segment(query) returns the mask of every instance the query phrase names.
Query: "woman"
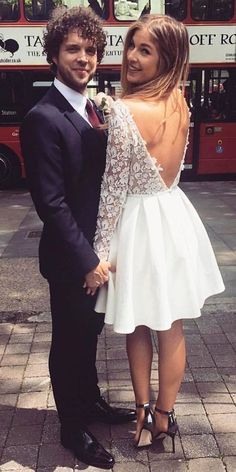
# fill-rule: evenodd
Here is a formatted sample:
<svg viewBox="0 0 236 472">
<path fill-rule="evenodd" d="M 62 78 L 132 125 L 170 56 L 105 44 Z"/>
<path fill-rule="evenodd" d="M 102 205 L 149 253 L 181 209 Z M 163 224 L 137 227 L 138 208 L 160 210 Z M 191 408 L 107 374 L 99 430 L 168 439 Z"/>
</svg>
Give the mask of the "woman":
<svg viewBox="0 0 236 472">
<path fill-rule="evenodd" d="M 189 124 L 189 112 L 183 95 L 179 89 L 180 81 L 186 79 L 188 64 L 188 36 L 184 25 L 167 16 L 145 15 L 130 27 L 125 41 L 122 74 L 123 98 L 115 102 L 110 118 L 106 168 L 103 181 L 95 242 L 95 250 L 101 259 L 109 259 L 116 271 L 110 274 L 108 289 L 101 287 L 96 306 L 96 311 L 105 313 L 105 323 L 113 324 L 115 332 L 127 334 L 127 349 L 137 409 L 137 428 L 134 440 L 136 446 L 148 445 L 163 432 L 171 436 L 174 451 L 174 440 L 178 428 L 173 408 L 185 369 L 185 344 L 182 319 L 199 317 L 206 297 L 225 290 L 209 239 L 196 211 L 178 185 L 186 148 Z M 152 346 L 150 329 L 157 331 L 159 347 L 159 389 L 154 412 L 150 409 L 150 380 L 152 357 Z"/>
</svg>

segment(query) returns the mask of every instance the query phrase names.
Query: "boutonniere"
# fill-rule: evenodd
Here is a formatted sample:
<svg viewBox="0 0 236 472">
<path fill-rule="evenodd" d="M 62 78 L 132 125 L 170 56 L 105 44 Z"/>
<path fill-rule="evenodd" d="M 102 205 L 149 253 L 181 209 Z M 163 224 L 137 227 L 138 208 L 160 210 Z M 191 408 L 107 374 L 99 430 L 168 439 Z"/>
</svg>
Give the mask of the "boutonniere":
<svg viewBox="0 0 236 472">
<path fill-rule="evenodd" d="M 99 92 L 93 99 L 94 102 L 97 107 L 102 113 L 105 122 L 107 122 L 108 121 L 111 110 L 112 107 L 114 102 L 111 96 L 107 95 L 103 92 Z"/>
</svg>

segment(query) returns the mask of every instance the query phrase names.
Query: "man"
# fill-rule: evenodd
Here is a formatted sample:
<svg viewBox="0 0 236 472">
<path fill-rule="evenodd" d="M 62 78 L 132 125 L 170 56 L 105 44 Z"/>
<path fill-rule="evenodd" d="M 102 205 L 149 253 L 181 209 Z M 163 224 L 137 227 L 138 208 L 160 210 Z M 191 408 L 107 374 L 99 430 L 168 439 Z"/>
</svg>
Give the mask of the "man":
<svg viewBox="0 0 236 472">
<path fill-rule="evenodd" d="M 114 458 L 103 448 L 85 426 L 92 420 L 99 420 L 110 423 L 120 423 L 135 419 L 135 411 L 110 407 L 101 396 L 97 382 L 96 360 L 97 338 L 103 327 L 103 317 L 93 311 L 96 298 L 86 293 L 90 291 L 82 287 L 87 283 L 93 294 L 99 285 L 107 281 L 109 267 L 107 262 L 99 260 L 92 248 L 92 244 L 95 231 L 101 180 L 104 169 L 106 140 L 105 134 L 102 130 L 91 125 L 99 123 L 97 116 L 89 102 L 87 111 L 86 86 L 95 73 L 97 63 L 102 59 L 106 42 L 100 21 L 90 9 L 77 7 L 70 9 L 56 9 L 48 24 L 44 39 L 44 47 L 48 61 L 56 72 L 56 77 L 54 83 L 43 99 L 29 112 L 24 121 L 21 131 L 22 151 L 25 159 L 31 194 L 37 211 L 44 224 L 39 250 L 40 270 L 49 283 L 52 319 L 52 341 L 49 359 L 49 366 L 54 395 L 61 425 L 61 441 L 63 446 L 72 450 L 77 457 L 87 464 L 108 469 L 114 465 Z"/>
</svg>

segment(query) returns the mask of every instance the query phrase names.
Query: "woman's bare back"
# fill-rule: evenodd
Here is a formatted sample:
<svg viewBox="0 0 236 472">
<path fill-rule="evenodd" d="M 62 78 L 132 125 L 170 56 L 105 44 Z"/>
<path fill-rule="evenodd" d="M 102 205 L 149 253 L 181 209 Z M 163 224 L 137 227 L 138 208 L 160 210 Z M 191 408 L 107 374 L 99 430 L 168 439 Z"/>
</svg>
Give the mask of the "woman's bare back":
<svg viewBox="0 0 236 472">
<path fill-rule="evenodd" d="M 166 100 L 162 100 L 157 102 L 137 99 L 126 99 L 122 100 L 126 105 L 130 111 L 141 135 L 146 144 L 147 149 L 150 155 L 155 158 L 157 163 L 163 169 L 160 175 L 168 188 L 172 185 L 179 170 L 185 149 L 189 125 L 189 111 L 185 100 L 180 90 L 175 89 Z"/>
</svg>

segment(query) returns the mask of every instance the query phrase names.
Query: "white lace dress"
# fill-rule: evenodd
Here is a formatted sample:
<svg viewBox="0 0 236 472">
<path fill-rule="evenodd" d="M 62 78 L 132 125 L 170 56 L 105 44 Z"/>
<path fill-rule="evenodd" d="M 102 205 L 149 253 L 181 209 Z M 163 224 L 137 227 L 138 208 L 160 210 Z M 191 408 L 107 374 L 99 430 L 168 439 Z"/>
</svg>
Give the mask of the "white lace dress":
<svg viewBox="0 0 236 472">
<path fill-rule="evenodd" d="M 108 286 L 100 288 L 95 311 L 105 313 L 105 323 L 113 325 L 115 333 L 132 333 L 137 325 L 145 325 L 154 330 L 168 330 L 174 320 L 199 317 L 205 300 L 208 296 L 224 291 L 224 286 L 207 233 L 195 209 L 178 185 L 183 161 L 173 184 L 168 189 L 161 176 L 161 168 L 150 155 L 129 110 L 120 99 L 114 105 L 110 117 L 106 168 L 102 184 L 100 204 L 94 246 L 96 252 L 101 259 L 109 259 L 116 267 L 116 273 L 110 273 Z"/>
</svg>

